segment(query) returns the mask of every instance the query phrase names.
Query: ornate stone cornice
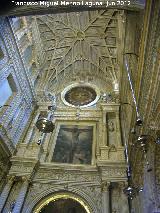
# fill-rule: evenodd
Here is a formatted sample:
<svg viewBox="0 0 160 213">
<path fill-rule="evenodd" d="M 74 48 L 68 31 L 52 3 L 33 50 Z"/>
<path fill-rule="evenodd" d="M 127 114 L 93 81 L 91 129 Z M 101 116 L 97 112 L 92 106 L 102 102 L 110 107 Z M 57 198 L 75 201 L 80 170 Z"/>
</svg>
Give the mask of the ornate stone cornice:
<svg viewBox="0 0 160 213">
<path fill-rule="evenodd" d="M 12 157 L 12 160 L 11 158 L 12 165 L 9 171 L 9 175 L 14 175 L 20 177 L 24 176 L 31 177 L 34 175 L 35 170 L 37 167 L 38 161 L 34 159 L 25 158 L 21 159 L 23 158 Z"/>
</svg>

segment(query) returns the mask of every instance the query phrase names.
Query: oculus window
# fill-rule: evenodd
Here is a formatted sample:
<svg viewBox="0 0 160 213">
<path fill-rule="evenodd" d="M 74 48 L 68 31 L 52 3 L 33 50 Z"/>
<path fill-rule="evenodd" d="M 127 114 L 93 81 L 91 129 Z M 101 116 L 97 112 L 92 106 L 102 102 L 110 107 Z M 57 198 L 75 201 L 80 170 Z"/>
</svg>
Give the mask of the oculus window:
<svg viewBox="0 0 160 213">
<path fill-rule="evenodd" d="M 98 88 L 94 85 L 87 83 L 75 83 L 66 87 L 61 93 L 61 98 L 65 105 L 73 107 L 81 107 L 83 108 L 93 106 L 96 104 L 100 97 L 100 92 Z"/>
<path fill-rule="evenodd" d="M 65 95 L 65 99 L 68 103 L 73 105 L 76 106 L 82 106 L 87 105 L 94 101 L 95 100 L 97 95 L 94 89 L 93 89 L 89 87 L 82 87 L 79 86 L 75 87 L 69 90 Z"/>
<path fill-rule="evenodd" d="M 52 159 L 53 162 L 63 163 L 78 164 L 91 164 L 92 155 L 92 151 L 93 131 L 93 126 L 70 125 L 61 125 L 56 139 L 56 143 L 53 156 Z"/>
<path fill-rule="evenodd" d="M 2 106 L 6 104 L 9 99 L 13 94 L 15 91 L 16 93 L 16 86 L 14 81 L 12 75 L 9 75 L 7 78 L 0 83 L 0 106 Z"/>
</svg>

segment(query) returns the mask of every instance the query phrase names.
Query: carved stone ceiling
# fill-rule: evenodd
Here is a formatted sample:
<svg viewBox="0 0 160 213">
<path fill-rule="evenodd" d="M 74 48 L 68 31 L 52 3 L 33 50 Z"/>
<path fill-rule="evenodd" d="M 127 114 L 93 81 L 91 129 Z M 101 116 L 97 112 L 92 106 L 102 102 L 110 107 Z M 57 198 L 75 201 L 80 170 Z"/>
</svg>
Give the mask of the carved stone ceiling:
<svg viewBox="0 0 160 213">
<path fill-rule="evenodd" d="M 123 41 L 121 39 L 120 23 L 122 26 L 122 21 L 123 10 L 111 9 L 106 10 L 87 11 L 66 13 L 38 16 L 36 18 L 44 51 L 45 59 L 45 63 L 43 69 L 43 73 L 41 85 L 41 88 L 48 87 L 50 91 L 56 91 L 57 87 L 71 82 L 73 78 L 80 79 L 84 76 L 84 80 L 89 76 L 96 81 L 100 81 L 106 87 L 112 89 L 114 82 L 119 82 L 120 76 L 120 52 L 122 48 Z"/>
</svg>

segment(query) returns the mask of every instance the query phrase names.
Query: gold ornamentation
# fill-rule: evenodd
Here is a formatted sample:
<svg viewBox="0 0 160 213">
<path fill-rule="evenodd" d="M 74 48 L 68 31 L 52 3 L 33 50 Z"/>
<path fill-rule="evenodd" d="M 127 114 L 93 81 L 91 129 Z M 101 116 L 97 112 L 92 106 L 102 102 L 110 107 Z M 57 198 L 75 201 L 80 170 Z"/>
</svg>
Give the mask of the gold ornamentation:
<svg viewBox="0 0 160 213">
<path fill-rule="evenodd" d="M 100 97 L 100 92 L 97 86 L 91 84 L 89 83 L 81 82 L 79 83 L 75 83 L 68 86 L 63 90 L 61 94 L 61 98 L 64 104 L 71 107 L 76 107 L 78 106 L 82 108 L 88 107 L 93 105 L 96 104 Z"/>
<path fill-rule="evenodd" d="M 71 104 L 77 106 L 81 106 L 86 105 L 90 103 L 95 100 L 96 96 L 96 93 L 92 88 L 88 87 L 78 86 L 80 87 L 75 87 L 68 91 L 65 96 L 65 100 Z"/>
<path fill-rule="evenodd" d="M 84 208 L 85 209 L 87 213 L 91 213 L 90 209 L 89 208 L 84 201 L 77 196 L 73 194 L 69 193 L 65 192 L 67 193 L 62 193 L 56 194 L 48 198 L 44 201 L 41 202 L 38 206 L 33 212 L 34 213 L 39 213 L 44 206 L 49 204 L 50 202 L 55 201 L 59 199 L 72 199 L 76 201 L 81 204 L 82 208 L 83 206 Z"/>
</svg>

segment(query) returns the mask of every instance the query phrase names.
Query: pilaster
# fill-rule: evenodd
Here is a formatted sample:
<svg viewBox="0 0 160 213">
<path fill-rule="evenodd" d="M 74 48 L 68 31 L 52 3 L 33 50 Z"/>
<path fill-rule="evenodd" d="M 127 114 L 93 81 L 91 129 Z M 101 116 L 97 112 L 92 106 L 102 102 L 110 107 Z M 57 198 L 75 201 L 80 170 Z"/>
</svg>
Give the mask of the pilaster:
<svg viewBox="0 0 160 213">
<path fill-rule="evenodd" d="M 102 117 L 103 121 L 103 125 L 102 123 L 103 127 L 102 125 L 103 131 L 102 129 L 103 135 L 103 140 L 101 141 L 103 141 L 102 145 L 105 146 L 107 146 L 108 142 L 107 144 L 107 129 L 106 116 L 106 110 L 103 110 L 103 119 Z"/>
<path fill-rule="evenodd" d="M 103 213 L 110 213 L 109 197 L 109 190 L 110 182 L 105 181 L 101 183 L 103 184 L 101 186 L 102 194 L 102 199 L 103 209 Z"/>
<path fill-rule="evenodd" d="M 19 194 L 15 203 L 14 210 L 13 208 L 13 213 L 17 213 L 21 212 L 21 211 L 25 197 L 28 189 L 29 183 L 29 178 L 25 177 L 24 175 L 22 178 L 22 184 Z"/>
<path fill-rule="evenodd" d="M 116 116 L 116 131 L 117 141 L 117 145 L 118 147 L 122 147 L 121 134 L 120 123 L 119 110 L 118 110 L 115 112 Z"/>
<path fill-rule="evenodd" d="M 15 179 L 15 176 L 8 176 L 7 179 L 8 179 L 6 184 L 0 196 L 0 213 L 2 211 L 6 202 L 10 192 Z"/>
</svg>

